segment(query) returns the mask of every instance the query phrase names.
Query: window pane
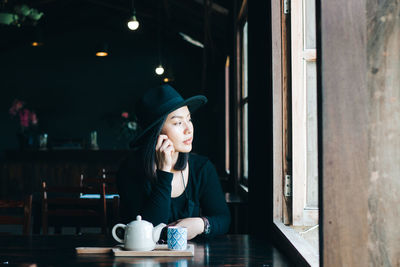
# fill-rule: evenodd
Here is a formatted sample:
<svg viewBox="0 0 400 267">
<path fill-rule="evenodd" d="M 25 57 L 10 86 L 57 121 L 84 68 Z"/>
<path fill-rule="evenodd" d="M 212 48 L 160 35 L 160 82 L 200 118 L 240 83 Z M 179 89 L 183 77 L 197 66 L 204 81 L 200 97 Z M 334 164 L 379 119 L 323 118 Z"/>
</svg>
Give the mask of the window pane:
<svg viewBox="0 0 400 267">
<path fill-rule="evenodd" d="M 247 24 L 248 26 L 247 21 L 244 25 L 243 32 L 243 56 L 242 66 L 243 70 L 243 80 L 242 97 L 245 98 L 248 96 L 248 52 L 247 33 L 247 28 L 248 30 Z"/>
<path fill-rule="evenodd" d="M 307 98 L 307 191 L 306 206 L 309 208 L 318 208 L 318 163 L 317 128 L 317 107 L 316 84 L 316 62 L 306 62 L 306 76 Z"/>
<path fill-rule="evenodd" d="M 305 0 L 305 41 L 305 45 L 306 49 L 315 49 L 316 47 L 316 28 L 315 7 L 315 0 Z"/>
<path fill-rule="evenodd" d="M 245 103 L 243 107 L 243 176 L 244 178 L 248 178 L 248 103 Z"/>
</svg>

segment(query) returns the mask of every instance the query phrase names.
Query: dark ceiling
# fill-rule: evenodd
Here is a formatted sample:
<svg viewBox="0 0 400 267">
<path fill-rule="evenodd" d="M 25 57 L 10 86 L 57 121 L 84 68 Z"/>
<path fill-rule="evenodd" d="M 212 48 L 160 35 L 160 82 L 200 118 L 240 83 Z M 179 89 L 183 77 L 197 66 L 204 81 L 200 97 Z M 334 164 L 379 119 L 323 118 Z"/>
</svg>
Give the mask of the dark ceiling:
<svg viewBox="0 0 400 267">
<path fill-rule="evenodd" d="M 30 22 L 23 23 L 20 27 L 12 25 L 0 25 L 0 49 L 4 51 L 24 42 L 29 42 L 38 32 L 41 38 L 46 39 L 53 35 L 85 29 L 101 29 L 114 32 L 129 32 L 126 23 L 132 14 L 132 0 L 32 0 L 28 1 L 12 0 L 0 0 L 1 6 L 0 12 L 5 12 L 13 10 L 15 6 L 25 4 L 45 14 L 34 27 Z M 230 30 L 230 25 L 233 1 L 227 0 L 210 1 L 209 16 L 205 19 L 205 9 L 203 0 L 135 0 L 133 3 L 140 26 L 136 34 L 151 35 L 162 35 L 162 38 L 182 38 L 178 32 L 182 32 L 203 43 L 205 32 L 204 22 L 208 21 L 209 29 L 208 36 L 211 36 L 211 41 L 218 46 L 224 45 L 227 35 Z"/>
</svg>

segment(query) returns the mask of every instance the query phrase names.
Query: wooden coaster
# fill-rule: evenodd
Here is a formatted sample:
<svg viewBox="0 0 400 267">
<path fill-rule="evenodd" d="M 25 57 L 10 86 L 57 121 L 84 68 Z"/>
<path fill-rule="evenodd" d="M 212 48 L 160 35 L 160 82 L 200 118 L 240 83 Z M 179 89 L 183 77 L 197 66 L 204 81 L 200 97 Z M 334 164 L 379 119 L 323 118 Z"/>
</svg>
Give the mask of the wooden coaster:
<svg viewBox="0 0 400 267">
<path fill-rule="evenodd" d="M 121 244 L 119 245 L 114 246 L 116 247 L 76 247 L 75 250 L 77 254 L 107 254 L 107 253 L 111 254 L 113 248 L 117 248 L 120 247 L 120 249 L 123 245 Z"/>
<path fill-rule="evenodd" d="M 168 245 L 157 245 L 155 249 L 151 251 L 132 251 L 124 250 L 124 249 L 120 247 L 116 248 L 112 248 L 112 253 L 113 251 L 114 256 L 119 257 L 119 256 L 142 257 L 155 257 L 159 256 L 174 257 L 193 257 L 194 255 L 194 245 L 192 244 L 188 244 L 186 250 L 169 250 L 167 246 Z"/>
<path fill-rule="evenodd" d="M 76 247 L 75 249 L 77 254 L 105 254 L 113 252 L 111 247 Z"/>
</svg>

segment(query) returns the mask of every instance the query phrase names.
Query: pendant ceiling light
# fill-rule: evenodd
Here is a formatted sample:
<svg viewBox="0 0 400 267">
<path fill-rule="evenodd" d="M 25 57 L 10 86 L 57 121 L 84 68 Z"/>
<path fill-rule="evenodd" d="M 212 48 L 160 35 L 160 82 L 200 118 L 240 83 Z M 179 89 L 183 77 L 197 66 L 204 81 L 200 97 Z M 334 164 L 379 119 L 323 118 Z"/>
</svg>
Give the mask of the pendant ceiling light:
<svg viewBox="0 0 400 267">
<path fill-rule="evenodd" d="M 101 57 L 103 57 L 108 56 L 109 52 L 108 54 L 108 45 L 109 44 L 105 43 L 96 51 L 96 56 Z"/>
<path fill-rule="evenodd" d="M 161 75 L 164 73 L 164 67 L 162 66 L 162 62 L 161 57 L 162 59 L 161 52 L 161 28 L 160 23 L 161 25 L 160 18 L 160 14 L 159 14 L 158 19 L 159 19 L 158 24 L 157 44 L 158 48 L 158 55 L 159 65 L 156 67 L 155 72 L 156 74 L 160 76 Z M 159 12 L 160 12 L 161 9 L 159 7 Z"/>
<path fill-rule="evenodd" d="M 44 42 L 43 41 L 43 36 L 42 29 L 38 26 L 36 26 L 34 30 L 33 37 L 30 43 L 32 45 L 30 46 L 37 47 L 42 46 Z"/>
<path fill-rule="evenodd" d="M 174 75 L 173 73 L 171 64 L 167 64 L 166 70 L 164 74 L 163 82 L 166 83 L 173 82 L 175 80 Z"/>
<path fill-rule="evenodd" d="M 131 18 L 128 22 L 127 25 L 129 29 L 133 31 L 138 29 L 139 25 L 139 22 L 136 17 L 136 11 L 134 7 L 134 0 L 132 0 L 132 12 L 133 14 Z"/>
<path fill-rule="evenodd" d="M 162 65 L 160 64 L 155 70 L 156 74 L 158 75 L 162 75 L 164 73 L 164 69 Z"/>
</svg>

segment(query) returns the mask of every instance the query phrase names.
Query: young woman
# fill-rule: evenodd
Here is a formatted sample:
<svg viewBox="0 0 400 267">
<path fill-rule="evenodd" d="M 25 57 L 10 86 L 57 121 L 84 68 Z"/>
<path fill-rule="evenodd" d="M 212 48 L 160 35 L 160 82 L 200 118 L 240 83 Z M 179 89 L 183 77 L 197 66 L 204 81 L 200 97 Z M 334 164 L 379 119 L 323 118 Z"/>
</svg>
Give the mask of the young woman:
<svg viewBox="0 0 400 267">
<path fill-rule="evenodd" d="M 224 197 L 216 170 L 212 163 L 205 157 L 197 155 L 191 153 L 194 136 L 194 129 L 191 118 L 191 113 L 208 101 L 204 96 L 196 96 L 185 100 L 168 84 L 146 91 L 136 107 L 136 115 L 143 131 L 131 144 L 134 148 L 133 155 L 122 164 L 117 177 L 117 183 L 121 201 L 121 216 L 126 223 L 135 219 L 137 215 L 141 215 L 143 219 L 151 222 L 155 225 L 163 223 L 187 227 L 189 240 L 199 235 L 210 236 L 227 233 L 230 222 L 230 214 Z"/>
</svg>

